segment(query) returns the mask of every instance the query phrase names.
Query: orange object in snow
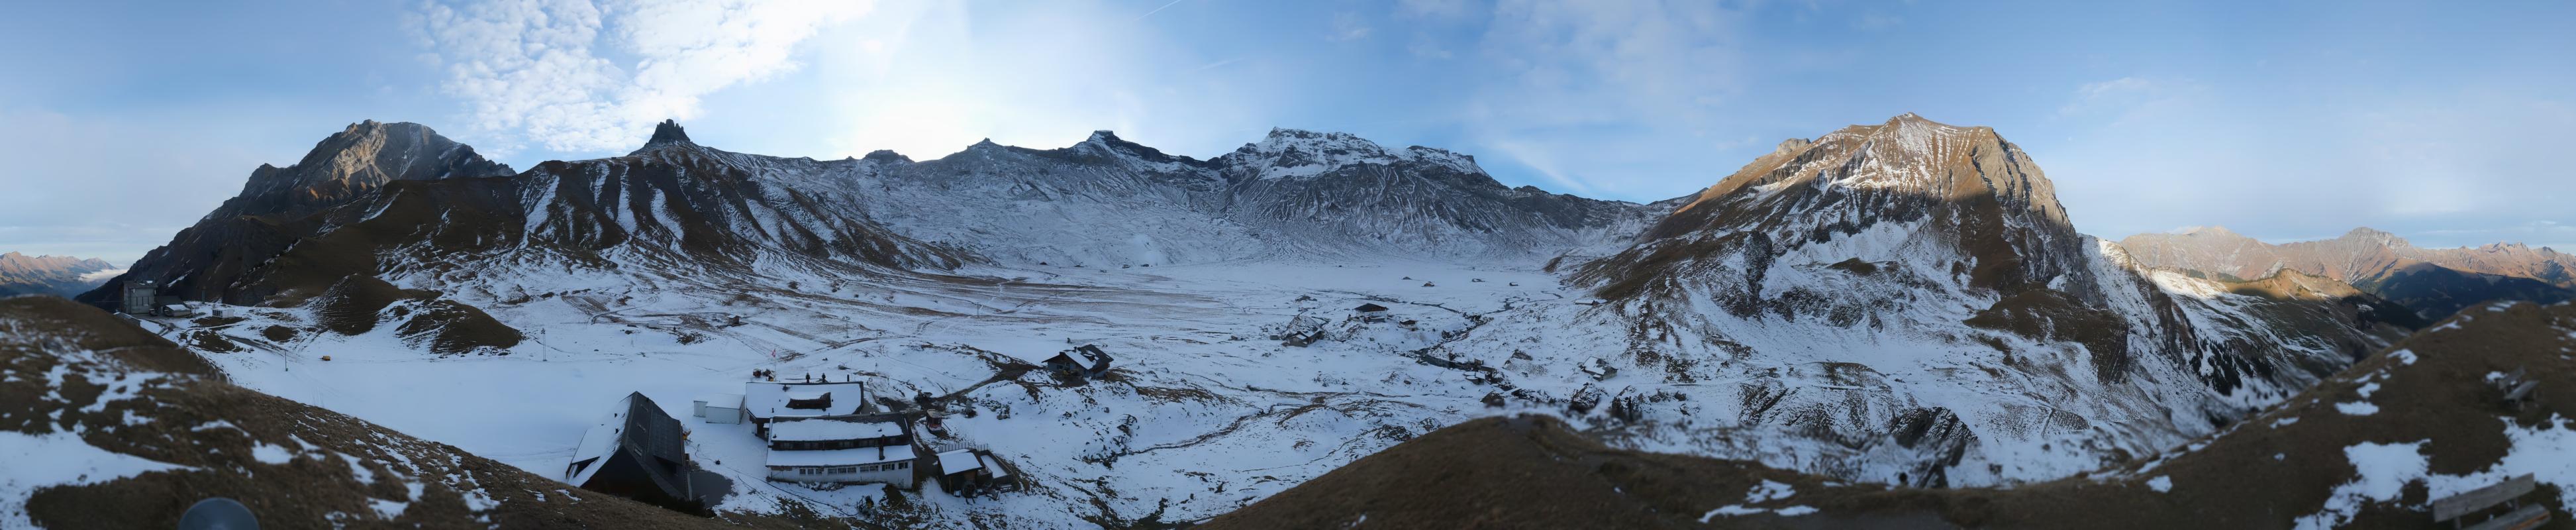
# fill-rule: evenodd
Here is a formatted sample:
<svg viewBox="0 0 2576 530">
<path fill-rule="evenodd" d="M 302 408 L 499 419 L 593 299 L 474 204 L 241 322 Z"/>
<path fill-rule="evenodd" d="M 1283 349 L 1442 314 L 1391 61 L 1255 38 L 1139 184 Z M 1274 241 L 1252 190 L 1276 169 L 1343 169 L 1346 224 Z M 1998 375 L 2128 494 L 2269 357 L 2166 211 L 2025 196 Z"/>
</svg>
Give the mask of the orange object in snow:
<svg viewBox="0 0 2576 530">
<path fill-rule="evenodd" d="M 326 355 L 319 357 L 323 361 L 330 361 L 331 357 L 327 355 Z"/>
</svg>

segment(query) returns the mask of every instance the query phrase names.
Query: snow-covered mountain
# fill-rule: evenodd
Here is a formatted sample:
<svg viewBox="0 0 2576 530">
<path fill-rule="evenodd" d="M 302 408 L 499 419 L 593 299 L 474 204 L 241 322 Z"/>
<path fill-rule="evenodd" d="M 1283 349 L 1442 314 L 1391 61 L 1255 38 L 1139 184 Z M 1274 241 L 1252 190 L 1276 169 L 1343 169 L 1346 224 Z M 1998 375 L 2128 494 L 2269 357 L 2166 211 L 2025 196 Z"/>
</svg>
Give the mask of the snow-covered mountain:
<svg viewBox="0 0 2576 530">
<path fill-rule="evenodd" d="M 2119 245 L 2075 233 L 2044 174 L 2030 157 L 1986 127 L 1952 127 L 1907 114 L 1878 125 L 1851 126 L 1810 141 L 1792 139 L 1680 206 L 1621 253 L 1573 266 L 1570 280 L 1607 301 L 1591 308 L 1536 308 L 1505 316 L 1443 349 L 1495 366 L 1519 398 L 1541 401 L 1626 400 L 1604 425 L 1646 447 L 1759 460 L 1772 465 L 1865 480 L 1934 484 L 1994 484 L 2062 476 L 2201 435 L 2308 385 L 2401 332 L 2363 296 L 2247 296 L 2237 286 L 2138 267 Z"/>
<path fill-rule="evenodd" d="M 1164 265 L 1250 259 L 1328 261 L 1358 258 L 1479 259 L 1540 260 L 1563 248 L 1615 235 L 1622 222 L 1649 215 L 1642 205 L 1549 193 L 1532 187 L 1508 188 L 1491 178 L 1468 156 L 1423 146 L 1394 151 L 1348 134 L 1275 129 L 1264 140 L 1207 161 L 1169 155 L 1101 131 L 1070 147 L 1038 151 L 983 142 L 946 158 L 918 163 L 889 152 L 872 153 L 852 166 L 827 166 L 825 171 L 846 179 L 871 196 L 869 214 L 908 234 L 965 247 L 992 263 L 1020 265 L 1043 263 L 1101 266 Z"/>
<path fill-rule="evenodd" d="M 930 494 L 904 516 L 953 523 L 990 517 L 1049 526 L 1173 521 L 1221 513 L 1419 433 L 1496 412 L 1554 413 L 1618 446 L 1737 458 L 1864 482 L 1999 484 L 2060 478 L 2207 433 L 2346 365 L 2396 332 L 2380 301 L 2323 278 L 2233 284 L 2138 267 L 2119 246 L 2075 233 L 2036 164 L 1989 129 L 1952 127 L 1909 115 L 1783 145 L 1698 195 L 1643 205 L 1502 186 L 1464 155 L 1425 147 L 1390 149 L 1350 135 L 1284 130 L 1208 161 L 1172 155 L 1101 132 L 1068 148 L 1040 150 L 980 143 L 951 156 L 919 162 L 888 151 L 840 160 L 768 157 L 699 146 L 674 122 L 627 156 L 541 163 L 513 176 L 415 125 L 360 123 L 285 170 L 263 170 L 242 197 L 140 262 L 127 277 L 169 282 L 180 296 L 241 306 L 222 319 L 146 320 L 254 389 L 327 407 L 532 470 L 544 470 L 600 405 L 640 391 L 665 404 L 740 388 L 751 369 L 865 381 L 877 396 L 927 395 L 957 434 L 923 438 L 990 448 L 1039 486 L 1034 494 L 975 503 Z M 716 509 L 779 514 L 804 501 L 859 502 L 863 490 L 779 492 L 736 427 L 692 424 L 698 464 L 754 485 Z M 1075 343 L 1116 351 L 1119 366 L 1097 381 L 1051 378 L 1032 364 Z M 430 413 L 420 401 L 487 415 Z"/>
<path fill-rule="evenodd" d="M 2439 319 L 2461 309 L 2497 300 L 2521 300 L 2550 303 L 2576 298 L 2576 257 L 2545 247 L 2535 248 L 2517 243 L 2501 243 L 2472 247 L 2440 249 L 2418 247 L 2393 234 L 2364 227 L 2333 239 L 2272 245 L 2220 227 L 2197 227 L 2166 233 L 2133 235 L 2122 241 L 2147 266 L 2172 268 L 2223 279 L 2258 278 L 2288 269 L 2339 280 L 2408 306 L 2425 319 Z"/>
<path fill-rule="evenodd" d="M 112 264 L 101 259 L 51 255 L 29 256 L 16 252 L 0 253 L 0 297 L 22 294 L 75 294 L 97 286 L 119 270 Z"/>
</svg>

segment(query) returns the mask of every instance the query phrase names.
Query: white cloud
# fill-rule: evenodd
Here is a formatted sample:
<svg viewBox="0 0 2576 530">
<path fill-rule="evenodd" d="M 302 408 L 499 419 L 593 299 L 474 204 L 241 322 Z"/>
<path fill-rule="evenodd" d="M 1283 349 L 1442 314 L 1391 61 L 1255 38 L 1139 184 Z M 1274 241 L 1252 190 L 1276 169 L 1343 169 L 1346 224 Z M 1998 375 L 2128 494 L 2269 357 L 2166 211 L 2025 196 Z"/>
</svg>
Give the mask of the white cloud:
<svg viewBox="0 0 2576 530">
<path fill-rule="evenodd" d="M 489 0 L 457 4 L 430 2 L 413 15 L 413 27 L 448 75 L 441 88 L 466 102 L 471 128 L 504 142 L 483 147 L 496 152 L 513 151 L 528 141 L 554 151 L 581 152 L 611 151 L 640 144 L 651 124 L 665 118 L 689 119 L 698 115 L 700 98 L 739 83 L 758 81 L 797 68 L 792 56 L 795 46 L 826 27 L 852 19 L 869 10 L 869 3 L 831 0 L 761 2 L 717 0 L 674 2 L 559 0 Z"/>
<path fill-rule="evenodd" d="M 1326 36 L 1327 41 L 1340 42 L 1352 41 L 1367 37 L 1373 30 L 1357 13 L 1344 12 L 1336 14 L 1333 20 L 1331 33 Z"/>
</svg>

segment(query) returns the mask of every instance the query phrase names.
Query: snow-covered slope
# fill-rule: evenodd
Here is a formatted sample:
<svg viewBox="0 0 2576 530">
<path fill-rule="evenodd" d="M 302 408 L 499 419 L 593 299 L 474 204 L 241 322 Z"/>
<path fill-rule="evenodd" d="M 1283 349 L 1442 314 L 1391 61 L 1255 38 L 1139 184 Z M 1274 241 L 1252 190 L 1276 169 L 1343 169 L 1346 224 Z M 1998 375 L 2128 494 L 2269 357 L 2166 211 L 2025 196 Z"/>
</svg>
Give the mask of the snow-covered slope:
<svg viewBox="0 0 2576 530">
<path fill-rule="evenodd" d="M 530 470 L 554 470 L 599 408 L 635 391 L 668 405 L 739 388 L 753 369 L 868 381 L 881 397 L 928 394 L 956 433 L 923 440 L 990 447 L 1032 484 L 1026 493 L 973 503 L 926 488 L 901 516 L 948 527 L 998 519 L 1042 527 L 1175 521 L 1221 513 L 1422 432 L 1491 413 L 1556 413 L 1623 446 L 1733 457 L 1868 482 L 2001 483 L 2062 477 L 2189 438 L 2282 396 L 2377 344 L 2368 303 L 2318 283 L 2287 296 L 2175 274 L 2142 274 L 2119 247 L 2074 233 L 2035 165 L 1988 129 L 1944 126 L 1911 116 L 1785 145 L 1700 195 L 1643 206 L 1503 187 L 1462 155 L 1429 148 L 1388 149 L 1351 136 L 1286 130 L 1211 161 L 1174 156 L 1103 133 L 1066 149 L 1036 150 L 982 143 L 942 159 L 916 162 L 887 151 L 835 162 L 734 153 L 695 144 L 673 123 L 626 157 L 544 163 L 514 176 L 395 180 L 291 221 L 307 228 L 224 276 L 227 289 L 190 297 L 234 302 L 226 318 L 154 321 L 252 388 L 348 413 Z M 819 490 L 769 483 L 746 427 L 692 424 L 692 458 L 742 485 L 718 511 L 772 514 L 880 497 L 874 489 Z M 1076 344 L 1100 344 L 1119 360 L 1106 378 L 1070 381 L 1031 370 L 1035 362 Z M 185 276 L 194 262 L 169 261 L 154 269 Z M 1362 303 L 1391 308 L 1383 319 L 1352 311 Z"/>
<path fill-rule="evenodd" d="M 2044 175 L 2026 154 L 1985 127 L 1951 127 L 1908 114 L 1879 125 L 1849 127 L 1811 141 L 1793 140 L 1703 192 L 1622 253 L 1576 266 L 1572 279 L 1608 301 L 1602 306 L 1535 308 L 1505 316 L 1444 349 L 1494 365 L 1521 399 L 1550 402 L 1592 394 L 1632 400 L 1607 422 L 1639 446 L 1756 459 L 1772 465 L 1873 481 L 1982 484 L 2053 478 L 2203 434 L 2316 380 L 2386 340 L 2362 302 L 2245 296 L 2218 282 L 2141 270 L 2117 244 L 2076 234 Z"/>
<path fill-rule="evenodd" d="M 1041 151 L 982 142 L 946 158 L 919 163 L 882 151 L 857 161 L 846 178 L 872 197 L 869 214 L 908 234 L 962 246 L 995 263 L 1021 265 L 1040 263 L 1109 266 L 1163 265 L 1246 259 L 1336 260 L 1376 258 L 1539 260 L 1585 242 L 1620 236 L 1620 221 L 1650 216 L 1645 206 L 1549 193 L 1532 187 L 1508 188 L 1491 178 L 1468 156 L 1426 147 L 1391 150 L 1348 134 L 1276 129 L 1262 141 L 1208 161 L 1169 155 L 1101 131 L 1071 147 Z"/>
</svg>

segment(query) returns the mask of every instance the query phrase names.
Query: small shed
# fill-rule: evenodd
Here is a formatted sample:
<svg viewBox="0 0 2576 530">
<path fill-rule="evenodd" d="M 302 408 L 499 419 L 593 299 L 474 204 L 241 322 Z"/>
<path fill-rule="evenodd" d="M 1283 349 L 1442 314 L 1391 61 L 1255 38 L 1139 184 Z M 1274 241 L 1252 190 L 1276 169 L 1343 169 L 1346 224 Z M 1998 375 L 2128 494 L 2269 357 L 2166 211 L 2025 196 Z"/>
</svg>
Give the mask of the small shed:
<svg viewBox="0 0 2576 530">
<path fill-rule="evenodd" d="M 1096 378 L 1108 374 L 1113 358 L 1097 345 L 1086 344 L 1072 349 L 1061 351 L 1054 355 L 1046 358 L 1041 363 L 1044 367 L 1060 375 L 1077 375 Z"/>
<path fill-rule="evenodd" d="M 939 483 L 944 490 L 963 496 L 973 496 L 979 493 L 1006 489 L 1014 483 L 1008 480 L 1011 475 L 989 451 L 970 448 L 958 448 L 938 453 L 936 458 Z"/>
<path fill-rule="evenodd" d="M 971 485 L 971 482 L 984 476 L 984 468 L 972 449 L 961 448 L 941 452 L 935 455 L 941 482 L 943 488 L 953 492 L 962 491 Z"/>
<path fill-rule="evenodd" d="M 694 400 L 693 405 L 694 416 L 704 419 L 706 423 L 723 424 L 737 424 L 743 421 L 743 405 L 745 398 L 744 394 L 716 393 L 703 395 Z"/>
<path fill-rule="evenodd" d="M 1355 315 L 1364 322 L 1383 322 L 1387 317 L 1389 308 L 1373 303 L 1365 303 L 1352 309 Z"/>
</svg>

